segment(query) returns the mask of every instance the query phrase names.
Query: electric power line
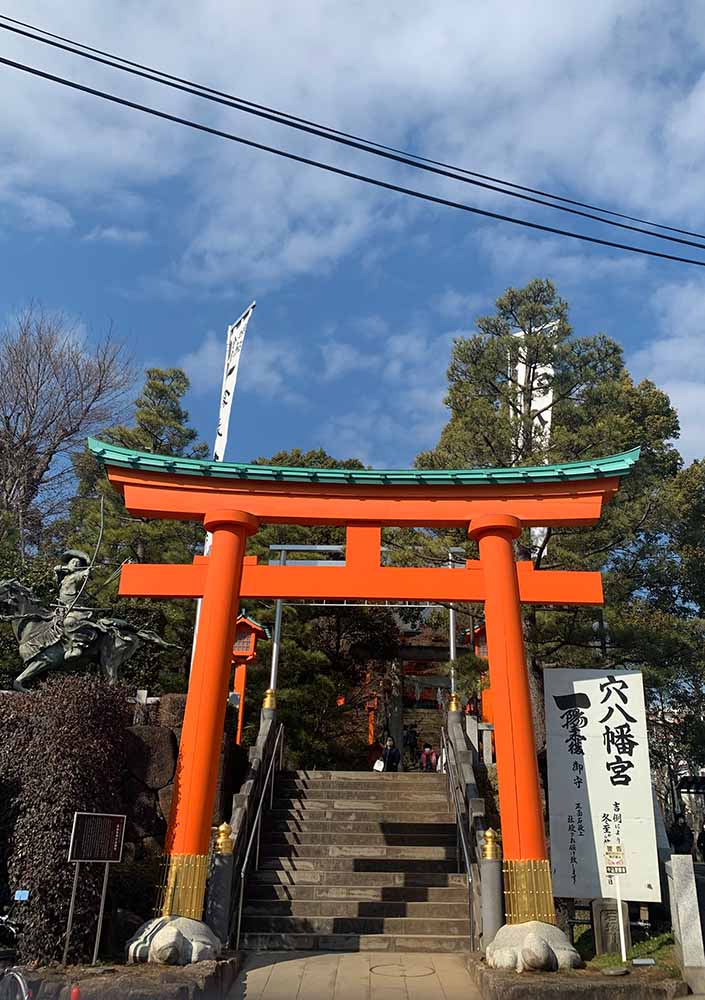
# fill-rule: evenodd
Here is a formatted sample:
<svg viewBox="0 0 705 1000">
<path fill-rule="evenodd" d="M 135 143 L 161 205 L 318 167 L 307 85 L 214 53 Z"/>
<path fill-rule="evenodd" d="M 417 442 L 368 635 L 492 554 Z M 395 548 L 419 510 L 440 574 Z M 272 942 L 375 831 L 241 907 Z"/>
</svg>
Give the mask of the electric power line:
<svg viewBox="0 0 705 1000">
<path fill-rule="evenodd" d="M 233 101 L 243 105 L 322 130 L 331 135 L 353 140 L 419 161 L 452 170 L 462 174 L 541 196 L 623 219 L 705 240 L 705 234 L 691 231 L 640 218 L 574 199 L 470 170 L 377 142 L 300 117 L 206 86 L 124 58 L 46 30 L 0 13 L 0 18 L 57 40 L 138 69 L 154 73 L 165 79 L 194 87 L 200 91 Z M 40 42 L 47 39 L 35 38 Z"/>
<path fill-rule="evenodd" d="M 124 58 L 49 32 L 37 27 L 0 14 L 0 18 L 12 23 L 0 24 L 0 28 L 92 61 L 194 96 L 309 134 L 395 162 L 464 183 L 615 227 L 698 249 L 705 249 L 705 244 L 659 233 L 642 227 L 646 225 L 705 239 L 705 235 L 655 223 L 597 207 L 446 164 L 378 143 L 264 106 Z M 639 226 L 629 225 L 569 206 L 578 206 L 643 224 Z M 540 198 L 521 192 L 530 192 L 544 196 Z M 553 204 L 556 200 L 567 204 Z"/>
<path fill-rule="evenodd" d="M 0 57 L 0 64 L 34 76 L 133 110 L 265 152 L 331 173 L 430 203 L 538 231 L 566 237 L 584 242 L 665 260 L 705 267 L 705 261 L 683 257 L 641 247 L 616 242 L 517 218 L 455 201 L 335 166 L 237 135 L 117 96 L 4 57 Z"/>
</svg>

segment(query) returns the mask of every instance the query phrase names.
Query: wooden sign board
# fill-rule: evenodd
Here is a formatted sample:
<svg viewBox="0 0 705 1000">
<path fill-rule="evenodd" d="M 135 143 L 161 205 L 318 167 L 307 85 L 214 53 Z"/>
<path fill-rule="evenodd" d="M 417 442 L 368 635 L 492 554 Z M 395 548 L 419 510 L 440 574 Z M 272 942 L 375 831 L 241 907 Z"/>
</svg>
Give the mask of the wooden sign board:
<svg viewBox="0 0 705 1000">
<path fill-rule="evenodd" d="M 76 812 L 74 818 L 69 853 L 69 862 L 110 863 L 120 863 L 122 856 L 126 819 L 126 815 L 110 814 L 97 814 Z"/>
</svg>

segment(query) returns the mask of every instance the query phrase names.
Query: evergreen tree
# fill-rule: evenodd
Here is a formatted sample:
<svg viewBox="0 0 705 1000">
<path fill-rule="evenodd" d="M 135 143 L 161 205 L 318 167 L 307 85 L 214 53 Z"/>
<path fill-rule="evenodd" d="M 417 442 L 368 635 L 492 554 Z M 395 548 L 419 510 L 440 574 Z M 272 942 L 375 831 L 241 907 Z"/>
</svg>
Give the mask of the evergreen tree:
<svg viewBox="0 0 705 1000">
<path fill-rule="evenodd" d="M 651 664 L 658 675 L 659 666 L 642 643 L 634 647 L 634 619 L 646 602 L 659 602 L 660 579 L 672 571 L 662 545 L 667 518 L 664 489 L 677 475 L 682 460 L 672 443 L 679 431 L 677 416 L 666 394 L 649 381 L 634 382 L 625 366 L 620 345 L 604 335 L 574 337 L 568 321 L 568 308 L 549 280 L 533 280 L 524 289 L 509 289 L 496 301 L 497 313 L 479 318 L 475 335 L 456 339 L 448 372 L 449 386 L 446 402 L 451 415 L 436 448 L 418 456 L 417 465 L 422 468 L 455 468 L 534 465 L 588 459 L 642 446 L 640 461 L 594 527 L 550 529 L 538 547 L 526 530 L 517 545 L 518 558 L 533 559 L 537 568 L 601 570 L 605 576 L 605 615 L 592 609 L 524 609 L 539 740 L 542 736 L 542 667 L 563 664 L 578 666 Z M 458 533 L 443 533 L 429 549 L 437 561 L 445 548 L 461 541 Z M 428 550 L 428 542 L 417 534 L 413 542 Z M 673 607 L 665 606 L 662 613 L 672 617 Z M 477 551 L 465 541 L 467 554 Z M 550 433 L 545 422 L 550 410 Z"/>
<path fill-rule="evenodd" d="M 98 462 L 87 450 L 73 457 L 78 486 L 68 519 L 59 529 L 61 540 L 68 546 L 94 552 L 103 525 L 102 538 L 86 599 L 138 625 L 151 628 L 177 648 L 163 652 L 145 645 L 123 670 L 126 683 L 155 692 L 161 690 L 185 690 L 190 662 L 195 606 L 193 600 L 134 601 L 117 597 L 120 566 L 127 562 L 189 563 L 202 546 L 204 538 L 203 527 L 195 523 L 133 517 L 125 509 L 123 499 L 111 486 Z M 202 458 L 208 455 L 208 446 L 198 442 L 198 433 L 188 424 L 189 414 L 181 405 L 190 381 L 181 369 L 147 369 L 145 386 L 136 401 L 133 425 L 116 425 L 103 431 L 100 437 L 116 445 L 137 450 L 169 455 Z"/>
</svg>

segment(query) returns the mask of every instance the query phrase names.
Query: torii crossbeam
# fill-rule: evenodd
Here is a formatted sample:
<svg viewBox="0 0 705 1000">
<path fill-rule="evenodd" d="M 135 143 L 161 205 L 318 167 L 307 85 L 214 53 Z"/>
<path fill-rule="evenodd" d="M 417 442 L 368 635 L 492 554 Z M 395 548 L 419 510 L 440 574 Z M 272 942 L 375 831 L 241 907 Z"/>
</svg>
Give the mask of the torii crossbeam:
<svg viewBox="0 0 705 1000">
<path fill-rule="evenodd" d="M 203 597 L 190 680 L 167 843 L 170 888 L 163 912 L 200 918 L 202 914 L 220 742 L 224 719 L 234 630 L 240 598 L 415 600 L 484 602 L 491 686 L 493 693 L 500 809 L 507 876 L 525 886 L 524 903 L 508 920 L 554 919 L 521 618 L 521 603 L 574 605 L 603 603 L 600 573 L 535 571 L 530 563 L 516 563 L 513 543 L 524 527 L 589 525 L 595 522 L 637 459 L 640 450 L 582 462 L 527 468 L 460 470 L 363 470 L 286 468 L 201 461 L 131 451 L 90 439 L 89 448 L 107 468 L 110 481 L 123 493 L 126 508 L 137 516 L 201 521 L 214 536 L 210 555 L 187 565 L 126 565 L 122 570 L 120 594 L 135 597 Z M 333 524 L 347 528 L 345 567 L 261 566 L 245 553 L 246 538 L 262 523 Z M 466 562 L 466 569 L 382 567 L 379 561 L 382 525 L 426 527 L 464 527 L 478 542 L 480 559 Z M 184 872 L 196 873 L 196 887 L 184 878 Z"/>
</svg>

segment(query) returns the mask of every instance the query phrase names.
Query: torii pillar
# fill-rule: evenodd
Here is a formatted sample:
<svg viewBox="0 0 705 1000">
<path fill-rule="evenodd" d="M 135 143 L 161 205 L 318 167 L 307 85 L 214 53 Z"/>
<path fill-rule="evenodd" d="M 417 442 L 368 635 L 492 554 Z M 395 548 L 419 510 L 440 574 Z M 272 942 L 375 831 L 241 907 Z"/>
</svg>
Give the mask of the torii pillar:
<svg viewBox="0 0 705 1000">
<path fill-rule="evenodd" d="M 247 537 L 257 530 L 258 520 L 250 514 L 234 510 L 216 510 L 205 517 L 204 526 L 212 535 L 212 545 L 209 557 L 180 745 L 189 749 L 188 753 L 180 752 L 174 786 L 167 841 L 165 849 L 167 869 L 161 906 L 163 915 L 177 914 L 201 920 L 208 869 L 212 813 L 216 790 L 219 757 L 213 746 L 219 746 L 225 720 L 232 650 L 238 612 L 243 561 Z"/>
<path fill-rule="evenodd" d="M 542 806 L 522 622 L 519 586 L 513 543 L 522 531 L 521 521 L 511 515 L 491 514 L 472 520 L 469 535 L 478 542 L 485 589 L 485 611 L 490 679 L 493 701 L 498 709 L 494 714 L 494 724 L 504 863 L 505 904 L 507 923 L 516 923 L 534 920 L 555 923 L 555 912 Z"/>
</svg>

